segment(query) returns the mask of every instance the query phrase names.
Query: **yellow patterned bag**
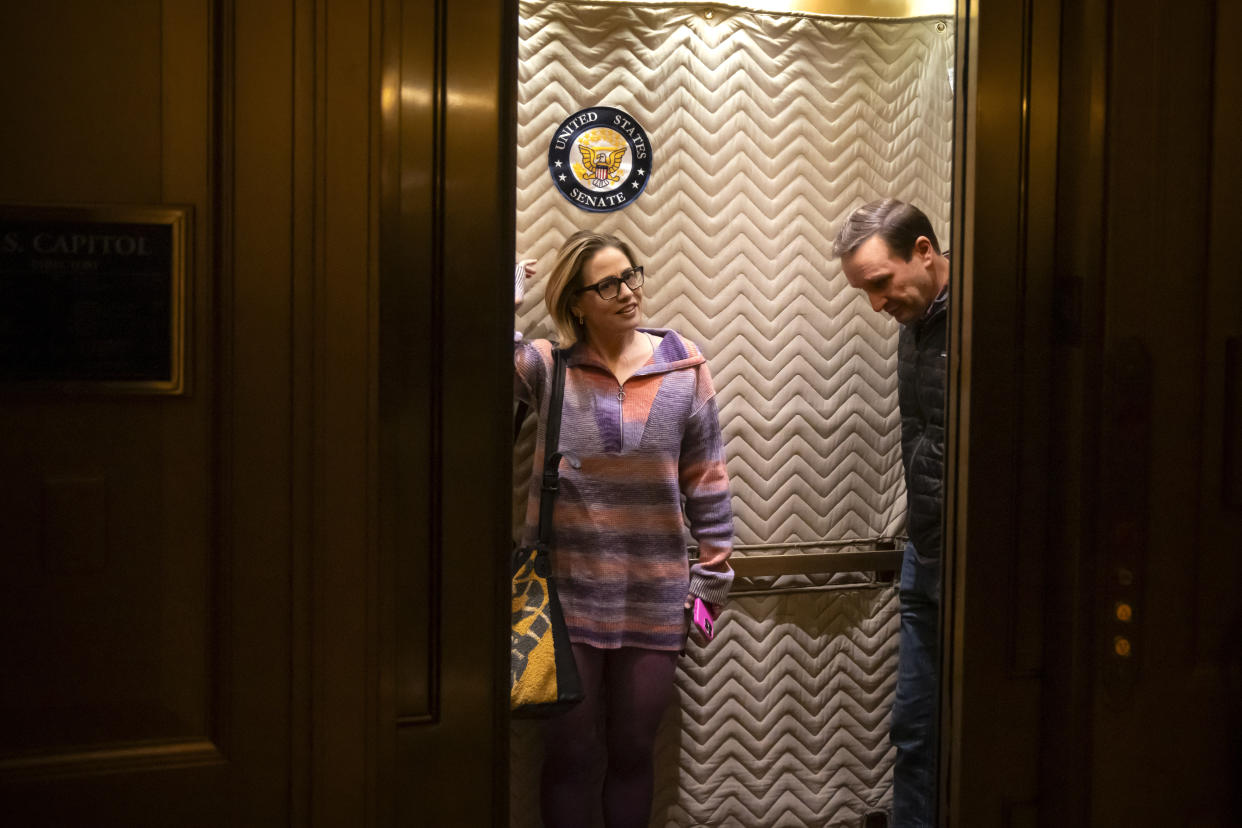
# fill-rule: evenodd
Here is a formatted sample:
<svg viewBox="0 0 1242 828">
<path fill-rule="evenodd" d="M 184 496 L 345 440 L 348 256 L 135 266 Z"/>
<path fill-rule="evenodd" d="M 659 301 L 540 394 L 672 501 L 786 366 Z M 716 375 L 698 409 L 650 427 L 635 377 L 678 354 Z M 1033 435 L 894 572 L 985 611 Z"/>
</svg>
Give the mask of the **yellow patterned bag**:
<svg viewBox="0 0 1242 828">
<path fill-rule="evenodd" d="M 514 716 L 551 716 L 562 712 L 583 699 L 582 688 L 551 570 L 549 555 L 553 506 L 559 479 L 559 437 L 565 368 L 563 353 L 558 349 L 554 351 L 553 379 L 545 432 L 545 457 L 539 508 L 538 542 L 533 546 L 516 548 L 512 561 L 511 640 L 511 711 Z"/>
<path fill-rule="evenodd" d="M 546 551 L 536 547 L 519 549 L 515 554 L 512 582 L 511 652 L 511 710 L 514 716 L 556 715 L 582 700 L 582 691 L 567 631 L 550 568 Z"/>
</svg>

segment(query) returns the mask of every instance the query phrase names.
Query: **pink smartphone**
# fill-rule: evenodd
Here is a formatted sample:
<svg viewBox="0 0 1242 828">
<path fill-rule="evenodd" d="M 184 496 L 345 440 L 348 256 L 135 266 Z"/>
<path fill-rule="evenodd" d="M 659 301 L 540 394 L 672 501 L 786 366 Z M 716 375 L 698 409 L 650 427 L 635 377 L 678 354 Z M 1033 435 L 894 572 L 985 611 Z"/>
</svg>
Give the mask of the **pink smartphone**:
<svg viewBox="0 0 1242 828">
<path fill-rule="evenodd" d="M 693 604 L 692 615 L 692 621 L 703 633 L 708 641 L 714 637 L 714 631 L 716 614 L 709 604 L 696 597 Z"/>
</svg>

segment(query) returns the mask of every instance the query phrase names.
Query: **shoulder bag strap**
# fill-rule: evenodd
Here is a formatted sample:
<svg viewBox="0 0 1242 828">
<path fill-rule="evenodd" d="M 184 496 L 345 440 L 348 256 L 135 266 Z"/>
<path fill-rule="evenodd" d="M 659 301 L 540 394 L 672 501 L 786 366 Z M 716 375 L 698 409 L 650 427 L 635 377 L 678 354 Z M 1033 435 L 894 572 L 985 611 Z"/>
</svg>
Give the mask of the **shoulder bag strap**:
<svg viewBox="0 0 1242 828">
<path fill-rule="evenodd" d="M 551 537 L 553 507 L 559 480 L 559 464 L 561 457 L 559 450 L 559 438 L 562 415 L 565 374 L 566 370 L 564 352 L 559 348 L 553 350 L 553 377 L 545 433 L 544 464 L 540 497 L 538 533 L 538 545 L 545 550 L 549 548 Z"/>
<path fill-rule="evenodd" d="M 515 444 L 520 435 L 523 423 L 529 411 L 527 404 L 519 401 L 515 407 L 514 420 L 514 438 Z"/>
</svg>

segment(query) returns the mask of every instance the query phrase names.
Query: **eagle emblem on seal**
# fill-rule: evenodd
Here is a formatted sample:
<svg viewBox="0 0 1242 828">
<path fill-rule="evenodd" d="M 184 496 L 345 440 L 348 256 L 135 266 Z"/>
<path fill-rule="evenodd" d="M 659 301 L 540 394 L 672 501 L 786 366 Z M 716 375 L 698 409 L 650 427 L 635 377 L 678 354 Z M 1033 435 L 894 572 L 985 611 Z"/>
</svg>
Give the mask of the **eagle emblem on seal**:
<svg viewBox="0 0 1242 828">
<path fill-rule="evenodd" d="M 582 157 L 584 166 L 591 176 L 589 183 L 595 188 L 603 188 L 611 186 L 618 182 L 620 177 L 619 173 L 627 147 L 623 147 L 613 150 L 604 149 L 597 151 L 585 142 L 579 142 L 578 146 Z"/>
<path fill-rule="evenodd" d="M 634 116 L 613 107 L 596 106 L 578 110 L 562 121 L 550 137 L 547 160 L 550 178 L 557 191 L 577 208 L 590 212 L 612 212 L 628 206 L 642 194 L 651 177 L 653 161 L 653 149 L 646 132 Z"/>
</svg>

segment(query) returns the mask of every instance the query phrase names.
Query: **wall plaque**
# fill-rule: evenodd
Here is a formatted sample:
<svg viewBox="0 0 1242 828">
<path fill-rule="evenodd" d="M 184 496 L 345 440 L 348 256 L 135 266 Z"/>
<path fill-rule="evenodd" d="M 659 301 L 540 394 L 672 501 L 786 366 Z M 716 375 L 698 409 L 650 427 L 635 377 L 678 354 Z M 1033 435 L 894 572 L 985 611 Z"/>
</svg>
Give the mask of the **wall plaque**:
<svg viewBox="0 0 1242 828">
<path fill-rule="evenodd" d="M 181 394 L 185 388 L 185 307 L 190 210 L 183 207 L 72 207 L 0 205 L 0 386 L 6 388 L 125 393 Z"/>
<path fill-rule="evenodd" d="M 621 209 L 634 201 L 645 189 L 653 162 L 651 144 L 644 129 L 632 115 L 612 107 L 598 106 L 576 112 L 563 121 L 552 136 L 548 156 L 549 172 L 558 191 L 574 205 L 589 212 L 609 212 Z"/>
</svg>

